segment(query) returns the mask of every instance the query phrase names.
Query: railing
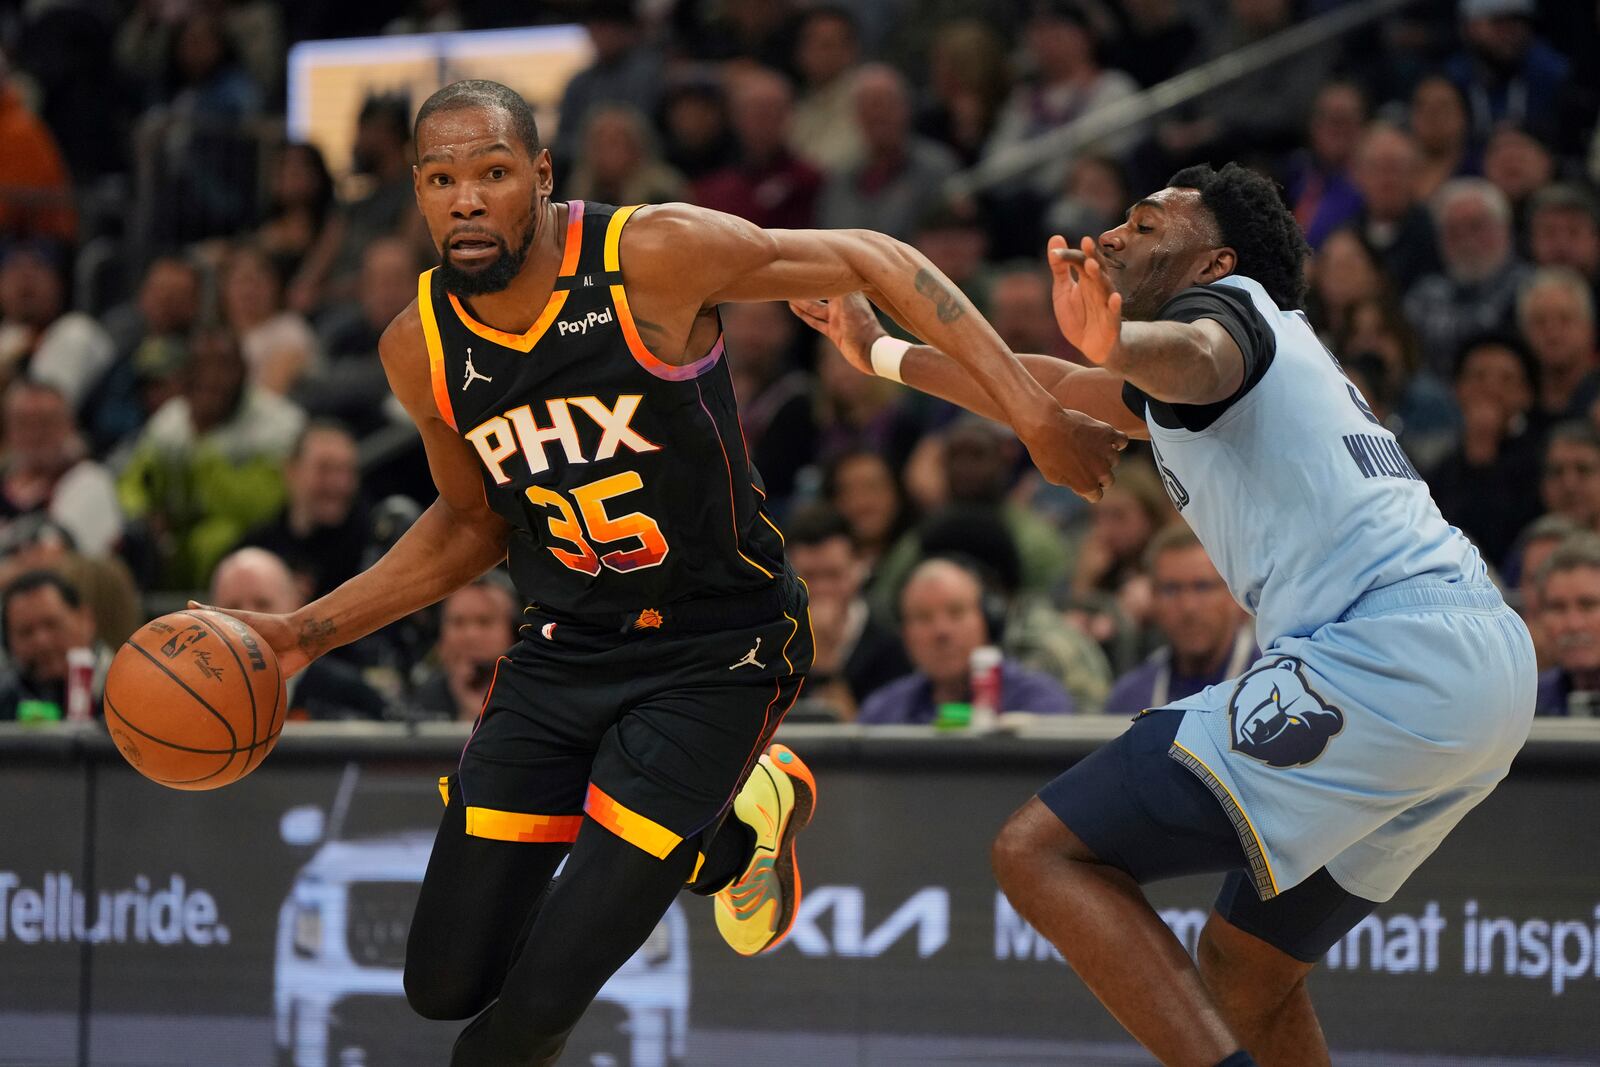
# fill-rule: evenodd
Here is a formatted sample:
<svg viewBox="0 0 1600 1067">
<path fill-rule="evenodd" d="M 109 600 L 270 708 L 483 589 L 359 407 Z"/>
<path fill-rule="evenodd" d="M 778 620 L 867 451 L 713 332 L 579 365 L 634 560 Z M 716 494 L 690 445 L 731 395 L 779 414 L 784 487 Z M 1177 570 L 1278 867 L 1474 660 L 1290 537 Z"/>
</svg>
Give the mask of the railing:
<svg viewBox="0 0 1600 1067">
<path fill-rule="evenodd" d="M 953 197 L 966 196 L 1013 179 L 1045 163 L 1075 154 L 1099 139 L 1147 121 L 1197 99 L 1232 82 L 1329 43 L 1373 21 L 1416 4 L 1419 0 L 1359 0 L 1195 67 L 1132 96 L 1121 99 L 1055 129 L 989 157 L 949 180 L 946 191 Z"/>
</svg>

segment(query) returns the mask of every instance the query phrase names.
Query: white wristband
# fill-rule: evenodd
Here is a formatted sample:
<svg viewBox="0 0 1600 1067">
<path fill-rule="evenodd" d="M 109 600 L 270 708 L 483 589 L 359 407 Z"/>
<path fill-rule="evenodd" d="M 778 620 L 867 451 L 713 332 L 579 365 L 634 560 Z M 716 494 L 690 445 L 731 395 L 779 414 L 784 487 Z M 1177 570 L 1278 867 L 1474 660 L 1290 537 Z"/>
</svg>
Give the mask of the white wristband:
<svg viewBox="0 0 1600 1067">
<path fill-rule="evenodd" d="M 912 346 L 910 342 L 886 335 L 879 338 L 872 344 L 870 352 L 871 362 L 875 375 L 904 385 L 900 372 L 901 365 L 906 353 Z"/>
</svg>

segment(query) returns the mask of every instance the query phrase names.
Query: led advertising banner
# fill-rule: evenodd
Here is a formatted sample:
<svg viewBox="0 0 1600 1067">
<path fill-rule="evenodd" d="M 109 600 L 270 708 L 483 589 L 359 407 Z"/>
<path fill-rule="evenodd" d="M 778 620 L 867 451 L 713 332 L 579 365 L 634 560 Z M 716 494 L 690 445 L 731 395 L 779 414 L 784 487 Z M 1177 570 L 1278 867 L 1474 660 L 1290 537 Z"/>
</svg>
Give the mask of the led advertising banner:
<svg viewBox="0 0 1600 1067">
<path fill-rule="evenodd" d="M 408 1010 L 401 987 L 406 931 L 440 811 L 436 759 L 304 760 L 283 752 L 250 779 L 211 794 L 169 792 L 109 762 L 0 766 L 0 978 L 0 1064 L 178 1067 L 350 1067 L 446 1063 L 456 1025 L 423 1021 Z M 806 901 L 789 940 L 769 956 L 743 960 L 717 938 L 708 900 L 683 894 L 649 941 L 602 993 L 562 1062 L 589 1065 L 1019 1065 L 1150 1063 L 996 890 L 986 860 L 992 830 L 1052 772 L 1047 764 L 919 767 L 905 760 L 874 767 L 869 757 L 818 763 L 819 810 L 800 847 Z M 1518 771 L 1458 829 L 1401 894 L 1337 946 L 1311 985 L 1338 1061 L 1374 1064 L 1600 1063 L 1600 856 L 1593 812 L 1600 809 L 1600 781 L 1590 770 Z M 1153 895 L 1164 918 L 1192 949 L 1216 887 L 1213 878 L 1158 885 Z"/>
</svg>

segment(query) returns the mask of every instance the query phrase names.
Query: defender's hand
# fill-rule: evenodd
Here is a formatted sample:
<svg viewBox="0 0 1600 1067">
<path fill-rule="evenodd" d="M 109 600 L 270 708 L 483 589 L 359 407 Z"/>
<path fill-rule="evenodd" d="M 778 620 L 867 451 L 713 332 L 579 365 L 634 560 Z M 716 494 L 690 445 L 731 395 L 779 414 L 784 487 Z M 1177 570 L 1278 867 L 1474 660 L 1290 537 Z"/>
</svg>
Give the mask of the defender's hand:
<svg viewBox="0 0 1600 1067">
<path fill-rule="evenodd" d="M 1090 502 L 1098 502 L 1114 480 L 1113 472 L 1128 441 L 1127 435 L 1111 426 L 1079 412 L 1057 408 L 1054 414 L 1025 433 L 1019 428 L 1018 433 L 1041 474 L 1054 484 L 1067 486 Z"/>
<path fill-rule="evenodd" d="M 302 646 L 299 633 L 291 615 L 269 614 L 240 610 L 224 609 L 189 601 L 188 608 L 212 611 L 237 618 L 252 628 L 273 650 L 277 657 L 282 675 L 286 679 L 304 669 L 309 663 L 311 658 Z"/>
<path fill-rule="evenodd" d="M 828 338 L 857 370 L 869 375 L 874 375 L 871 359 L 871 345 L 885 333 L 871 304 L 860 292 L 825 300 L 802 300 L 789 302 L 790 309 L 803 322 Z"/>
<path fill-rule="evenodd" d="M 1060 235 L 1051 238 L 1048 245 L 1047 258 L 1053 277 L 1052 303 L 1058 325 L 1066 339 L 1096 365 L 1103 365 L 1111 358 L 1120 340 L 1122 297 L 1109 283 L 1095 254 L 1095 242 L 1084 236 L 1080 249 L 1072 250 Z"/>
</svg>

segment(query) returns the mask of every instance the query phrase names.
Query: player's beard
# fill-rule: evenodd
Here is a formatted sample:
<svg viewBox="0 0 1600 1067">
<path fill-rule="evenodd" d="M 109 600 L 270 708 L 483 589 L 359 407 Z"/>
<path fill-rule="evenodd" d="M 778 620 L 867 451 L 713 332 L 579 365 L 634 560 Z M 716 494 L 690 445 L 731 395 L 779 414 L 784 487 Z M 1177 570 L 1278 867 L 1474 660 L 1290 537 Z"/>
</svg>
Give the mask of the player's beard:
<svg viewBox="0 0 1600 1067">
<path fill-rule="evenodd" d="M 536 197 L 529 218 L 517 248 L 513 251 L 504 238 L 497 236 L 491 238 L 500 254 L 486 266 L 469 271 L 454 266 L 450 261 L 448 245 L 442 252 L 439 272 L 446 291 L 456 295 L 468 297 L 496 293 L 505 290 L 517 276 L 523 267 L 538 231 L 539 205 Z"/>
</svg>

